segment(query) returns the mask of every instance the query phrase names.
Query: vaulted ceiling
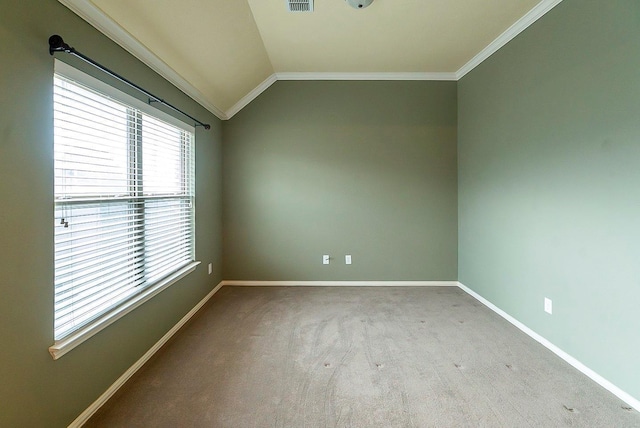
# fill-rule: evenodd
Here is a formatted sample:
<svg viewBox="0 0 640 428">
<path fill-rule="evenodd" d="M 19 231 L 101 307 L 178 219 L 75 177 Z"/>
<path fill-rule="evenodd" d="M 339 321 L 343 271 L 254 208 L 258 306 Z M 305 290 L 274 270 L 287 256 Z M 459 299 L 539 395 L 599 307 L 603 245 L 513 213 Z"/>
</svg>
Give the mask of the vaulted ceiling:
<svg viewBox="0 0 640 428">
<path fill-rule="evenodd" d="M 376 80 L 457 80 L 562 0 L 376 0 L 366 9 L 354 9 L 343 0 L 314 0 L 314 12 L 289 12 L 286 0 L 58 0 L 151 67 L 222 119 L 229 118 L 277 80 L 305 79 Z"/>
</svg>

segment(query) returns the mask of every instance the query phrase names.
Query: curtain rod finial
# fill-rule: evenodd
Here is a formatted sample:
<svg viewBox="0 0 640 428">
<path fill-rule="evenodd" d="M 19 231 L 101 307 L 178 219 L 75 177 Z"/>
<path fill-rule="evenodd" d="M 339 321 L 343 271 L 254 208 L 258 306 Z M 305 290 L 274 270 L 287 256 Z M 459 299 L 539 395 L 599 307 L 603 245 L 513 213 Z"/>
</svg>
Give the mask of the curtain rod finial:
<svg viewBox="0 0 640 428">
<path fill-rule="evenodd" d="M 70 52 L 74 49 L 65 43 L 62 37 L 56 34 L 57 35 L 52 35 L 49 39 L 49 52 L 51 56 L 57 51 L 61 51 Z"/>
</svg>

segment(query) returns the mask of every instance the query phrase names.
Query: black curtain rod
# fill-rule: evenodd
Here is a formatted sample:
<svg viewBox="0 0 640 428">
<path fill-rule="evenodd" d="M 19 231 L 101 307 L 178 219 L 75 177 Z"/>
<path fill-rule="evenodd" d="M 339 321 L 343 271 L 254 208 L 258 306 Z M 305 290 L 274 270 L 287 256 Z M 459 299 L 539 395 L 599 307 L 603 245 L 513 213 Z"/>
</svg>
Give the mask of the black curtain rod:
<svg viewBox="0 0 640 428">
<path fill-rule="evenodd" d="M 201 126 L 208 131 L 211 126 L 196 119 L 178 108 L 163 100 L 125 78 L 74 49 L 64 42 L 61 36 L 57 35 L 52 35 L 49 39 L 49 51 L 50 55 L 54 55 L 55 52 L 64 52 L 72 54 L 122 82 L 145 94 L 149 98 L 147 103 L 158 102 L 175 111 L 187 117 L 196 122 L 196 126 Z"/>
</svg>

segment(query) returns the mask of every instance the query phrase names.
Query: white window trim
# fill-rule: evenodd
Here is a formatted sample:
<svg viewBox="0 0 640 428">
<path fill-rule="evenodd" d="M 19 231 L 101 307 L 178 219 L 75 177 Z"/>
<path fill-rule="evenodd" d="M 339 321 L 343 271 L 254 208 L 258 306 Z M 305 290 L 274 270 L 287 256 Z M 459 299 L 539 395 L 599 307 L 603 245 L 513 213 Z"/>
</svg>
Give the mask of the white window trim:
<svg viewBox="0 0 640 428">
<path fill-rule="evenodd" d="M 82 343 L 98 333 L 121 318 L 158 294 L 190 273 L 194 271 L 201 262 L 195 261 L 175 272 L 168 277 L 122 303 L 122 304 L 96 319 L 96 320 L 77 330 L 62 339 L 55 341 L 53 345 L 49 347 L 49 351 L 55 361 Z"/>
<path fill-rule="evenodd" d="M 55 361 L 70 351 L 143 304 L 158 294 L 194 271 L 201 261 L 193 261 L 162 280 L 145 289 L 99 317 L 60 340 L 57 340 L 47 349 Z M 54 63 L 55 73 L 62 75 L 87 85 L 117 100 L 128 104 L 195 135 L 195 128 L 139 100 L 63 62 L 56 59 Z"/>
<path fill-rule="evenodd" d="M 55 58 L 54 63 L 54 69 L 55 73 L 69 78 L 87 86 L 117 101 L 138 109 L 155 117 L 191 133 L 195 134 L 195 127 L 186 123 L 167 113 L 157 108 L 114 87 L 75 68 Z"/>
</svg>

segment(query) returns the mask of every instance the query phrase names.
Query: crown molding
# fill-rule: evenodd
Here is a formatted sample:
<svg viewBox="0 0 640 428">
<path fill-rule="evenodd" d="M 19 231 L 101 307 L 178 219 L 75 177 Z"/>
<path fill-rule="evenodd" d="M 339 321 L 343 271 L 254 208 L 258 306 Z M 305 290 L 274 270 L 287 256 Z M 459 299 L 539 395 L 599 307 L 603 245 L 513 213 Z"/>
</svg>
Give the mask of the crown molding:
<svg viewBox="0 0 640 428">
<path fill-rule="evenodd" d="M 280 72 L 276 74 L 278 80 L 337 80 L 350 81 L 354 80 L 365 81 L 401 81 L 405 80 L 414 81 L 424 81 L 428 80 L 447 81 L 453 81 L 457 80 L 455 73 L 445 72 L 379 72 L 375 73 L 355 72 Z"/>
<path fill-rule="evenodd" d="M 261 94 L 276 81 L 293 81 L 297 80 L 320 81 L 333 81 L 337 80 L 348 81 L 399 81 L 403 80 L 422 81 L 426 80 L 453 81 L 457 80 L 455 73 L 402 72 L 390 73 L 342 73 L 336 72 L 332 73 L 324 72 L 279 72 L 271 75 L 229 109 L 225 113 L 225 120 L 229 119 L 237 113 Z"/>
<path fill-rule="evenodd" d="M 170 82 L 221 120 L 227 120 L 232 117 L 278 80 L 314 80 L 371 81 L 455 81 L 459 80 L 560 3 L 563 0 L 543 0 L 458 70 L 454 72 L 392 72 L 388 73 L 314 72 L 281 72 L 272 74 L 225 112 L 209 102 L 203 94 L 103 12 L 88 0 L 57 0 L 62 4 Z"/>
<path fill-rule="evenodd" d="M 228 118 L 224 112 L 209 102 L 204 95 L 174 70 L 154 54 L 145 46 L 88 0 L 57 0 L 62 4 L 91 25 L 152 69 L 220 119 L 224 120 Z"/>
<path fill-rule="evenodd" d="M 389 81 L 408 80 L 441 80 L 456 81 L 455 73 L 336 73 L 294 72 L 283 72 L 281 73 L 275 73 L 271 75 L 229 109 L 225 113 L 225 120 L 232 117 L 261 94 L 274 83 L 278 81 L 311 80 L 314 81 L 344 80 L 355 81 L 381 81 L 385 80 Z"/>
<path fill-rule="evenodd" d="M 456 80 L 459 80 L 493 54 L 543 16 L 552 9 L 559 4 L 562 0 L 543 0 L 521 18 L 512 25 L 456 72 L 455 71 Z"/>
<path fill-rule="evenodd" d="M 232 117 L 242 109 L 256 98 L 278 80 L 276 74 L 272 74 L 255 88 L 242 98 L 233 106 L 225 112 L 226 119 L 230 119 Z"/>
</svg>

